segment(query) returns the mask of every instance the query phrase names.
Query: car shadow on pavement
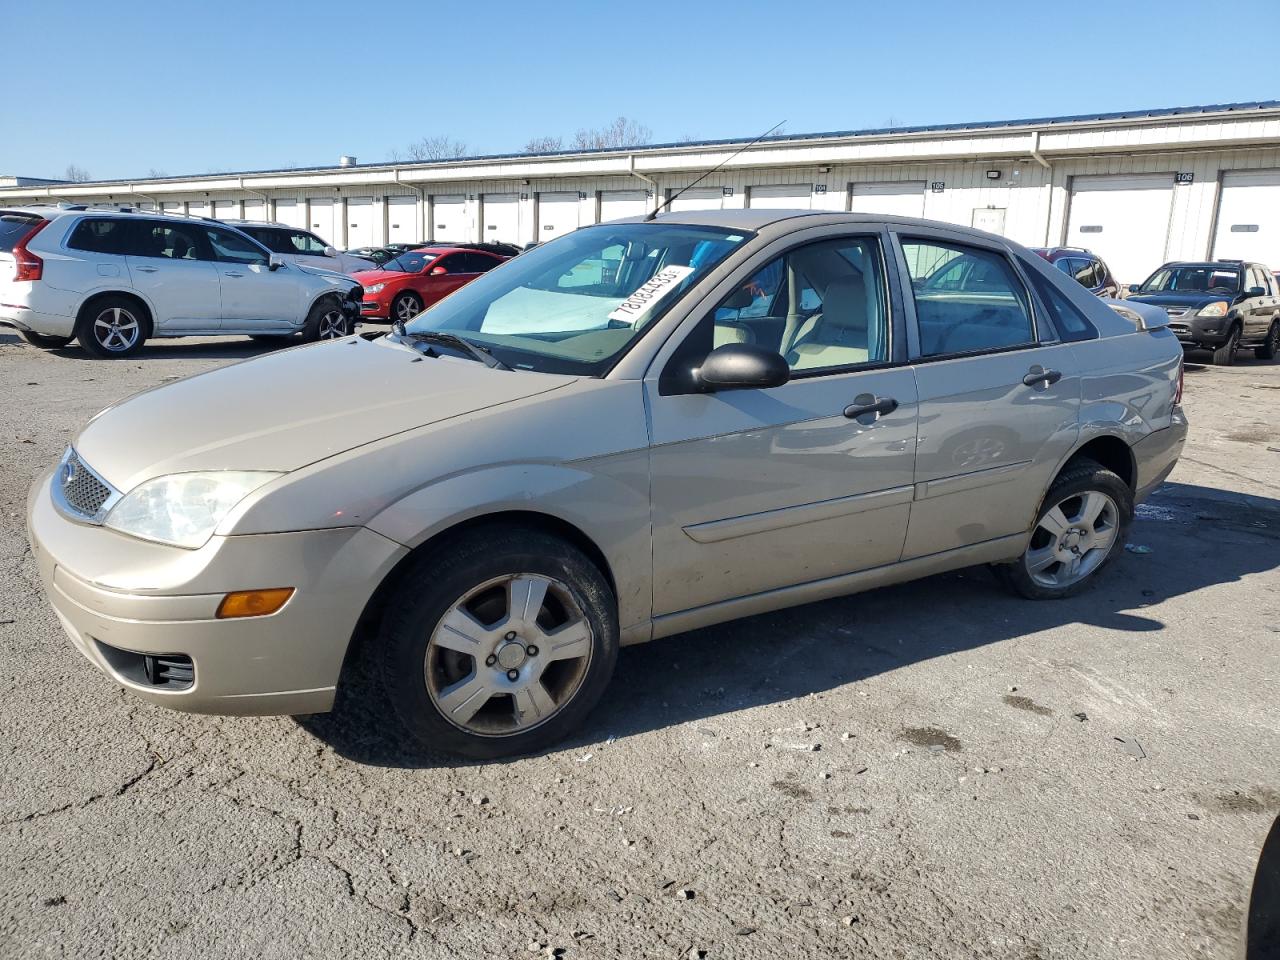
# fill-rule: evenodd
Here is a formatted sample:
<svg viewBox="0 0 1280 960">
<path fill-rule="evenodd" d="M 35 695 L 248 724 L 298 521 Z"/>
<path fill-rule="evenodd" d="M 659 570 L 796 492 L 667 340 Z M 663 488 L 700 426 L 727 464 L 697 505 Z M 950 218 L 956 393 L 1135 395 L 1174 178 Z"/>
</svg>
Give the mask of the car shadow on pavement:
<svg viewBox="0 0 1280 960">
<path fill-rule="evenodd" d="M 248 338 L 229 338 L 185 340 L 176 338 L 148 341 L 136 355 L 122 358 L 125 362 L 136 361 L 185 359 L 198 360 L 229 360 L 247 358 L 301 343 L 301 340 L 281 338 L 279 344 L 254 341 Z M 33 346 L 28 349 L 70 359 L 101 362 L 73 342 L 64 348 L 41 351 Z M 14 333 L 0 333 L 0 345 L 23 346 L 23 341 Z"/>
<path fill-rule="evenodd" d="M 773 612 L 622 649 L 614 681 L 584 729 L 552 750 L 583 748 L 611 737 L 622 737 L 841 688 L 881 673 L 909 668 L 912 664 L 1072 624 L 1083 624 L 1112 631 L 1154 633 L 1166 628 L 1154 608 L 1163 600 L 1280 567 L 1280 501 L 1198 486 L 1170 483 L 1140 508 L 1124 550 L 1091 590 L 1062 601 L 1032 602 L 1009 595 L 987 568 L 976 567 L 859 594 Z M 299 723 L 346 758 L 365 764 L 411 768 L 466 766 L 481 762 L 444 756 L 389 737 L 365 698 L 377 695 L 366 677 L 341 690 L 334 713 L 299 718 Z"/>
</svg>

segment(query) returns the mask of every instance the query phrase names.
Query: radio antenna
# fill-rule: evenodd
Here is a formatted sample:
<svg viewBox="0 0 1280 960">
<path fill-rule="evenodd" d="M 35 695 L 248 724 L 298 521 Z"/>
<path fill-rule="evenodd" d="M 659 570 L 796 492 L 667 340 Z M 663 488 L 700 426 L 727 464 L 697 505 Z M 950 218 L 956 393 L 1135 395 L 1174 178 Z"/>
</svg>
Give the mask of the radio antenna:
<svg viewBox="0 0 1280 960">
<path fill-rule="evenodd" d="M 671 204 L 684 193 L 721 168 L 730 161 L 752 146 L 759 142 L 784 124 L 785 120 L 779 122 L 750 142 L 744 145 L 716 166 L 708 170 L 691 183 L 678 191 L 645 216 L 644 222 L 652 221 L 663 209 Z"/>
</svg>

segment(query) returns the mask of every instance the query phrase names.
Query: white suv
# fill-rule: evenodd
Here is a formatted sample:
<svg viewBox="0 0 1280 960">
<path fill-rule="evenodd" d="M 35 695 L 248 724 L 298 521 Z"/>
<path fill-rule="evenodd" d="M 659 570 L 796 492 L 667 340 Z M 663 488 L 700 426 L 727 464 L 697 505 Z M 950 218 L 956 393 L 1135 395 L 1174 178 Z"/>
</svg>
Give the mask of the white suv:
<svg viewBox="0 0 1280 960">
<path fill-rule="evenodd" d="M 149 337 L 232 335 L 283 337 L 301 333 L 306 340 L 337 338 L 355 332 L 363 289 L 346 275 L 289 264 L 235 228 L 201 219 L 174 215 L 91 209 L 66 205 L 0 209 L 0 326 L 13 326 L 26 342 L 45 348 L 60 348 L 76 338 L 84 349 L 97 357 L 123 357 L 136 353 Z"/>
<path fill-rule="evenodd" d="M 376 267 L 376 263 L 371 259 L 340 251 L 314 234 L 285 224 L 243 220 L 224 220 L 223 222 L 235 227 L 248 235 L 288 262 L 351 274 Z"/>
</svg>

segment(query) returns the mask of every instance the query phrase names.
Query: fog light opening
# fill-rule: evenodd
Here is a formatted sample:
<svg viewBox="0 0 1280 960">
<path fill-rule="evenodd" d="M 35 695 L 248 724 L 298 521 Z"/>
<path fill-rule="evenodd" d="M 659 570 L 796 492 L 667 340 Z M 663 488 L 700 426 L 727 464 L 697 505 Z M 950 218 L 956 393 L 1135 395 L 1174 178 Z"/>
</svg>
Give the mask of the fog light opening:
<svg viewBox="0 0 1280 960">
<path fill-rule="evenodd" d="M 295 591 L 292 587 L 237 591 L 226 594 L 218 606 L 216 618 L 223 619 L 266 616 L 279 612 Z"/>
</svg>

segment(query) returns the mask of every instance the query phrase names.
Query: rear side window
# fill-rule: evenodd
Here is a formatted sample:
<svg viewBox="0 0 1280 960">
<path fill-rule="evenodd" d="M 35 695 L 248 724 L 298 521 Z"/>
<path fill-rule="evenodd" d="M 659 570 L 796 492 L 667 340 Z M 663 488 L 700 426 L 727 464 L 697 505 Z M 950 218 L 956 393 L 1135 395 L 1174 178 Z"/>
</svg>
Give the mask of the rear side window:
<svg viewBox="0 0 1280 960">
<path fill-rule="evenodd" d="M 67 242 L 67 246 L 74 249 L 105 254 L 124 255 L 134 252 L 130 249 L 130 235 L 133 222 L 122 218 L 101 219 L 87 218 L 80 221 L 73 230 Z"/>
<path fill-rule="evenodd" d="M 903 239 L 902 250 L 910 275 L 923 356 L 942 356 L 1005 349 L 1036 342 L 1026 291 L 1006 258 L 996 252 L 946 242 Z"/>
<path fill-rule="evenodd" d="M 139 225 L 141 235 L 130 252 L 137 256 L 184 260 L 213 260 L 206 236 L 200 228 L 190 223 L 176 223 L 147 221 Z"/>
<path fill-rule="evenodd" d="M 1053 282 L 1041 276 L 1032 268 L 1028 267 L 1025 271 L 1037 293 L 1061 339 L 1065 341 L 1077 341 L 1091 339 L 1097 337 L 1097 331 L 1080 310 L 1071 303 L 1063 293 L 1057 290 Z"/>
<path fill-rule="evenodd" d="M 0 252 L 10 253 L 14 246 L 22 241 L 43 219 L 36 215 L 6 212 L 0 214 Z"/>
</svg>

